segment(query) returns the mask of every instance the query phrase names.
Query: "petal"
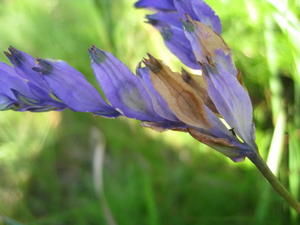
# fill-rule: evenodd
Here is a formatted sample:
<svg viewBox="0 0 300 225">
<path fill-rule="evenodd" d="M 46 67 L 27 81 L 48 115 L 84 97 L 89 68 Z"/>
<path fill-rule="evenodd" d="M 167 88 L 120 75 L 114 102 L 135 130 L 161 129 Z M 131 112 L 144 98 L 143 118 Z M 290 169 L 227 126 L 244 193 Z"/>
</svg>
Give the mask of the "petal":
<svg viewBox="0 0 300 225">
<path fill-rule="evenodd" d="M 230 54 L 230 50 L 222 38 L 209 27 L 203 23 L 192 20 L 188 17 L 184 22 L 185 34 L 191 45 L 195 56 L 198 62 L 208 64 L 208 63 L 212 64 L 216 62 L 215 57 L 215 51 L 218 49 L 222 49 L 226 54 Z"/>
<path fill-rule="evenodd" d="M 217 114 L 219 114 L 214 104 L 209 97 L 208 93 L 207 92 L 207 86 L 204 80 L 202 75 L 195 75 L 191 74 L 185 70 L 183 68 L 182 71 L 182 77 L 185 82 L 195 90 L 195 91 L 203 101 L 208 108 L 212 111 Z"/>
<path fill-rule="evenodd" d="M 39 105 L 33 105 L 31 106 L 26 106 L 19 108 L 21 107 L 18 107 L 14 110 L 18 111 L 22 111 L 21 112 L 25 111 L 36 112 L 41 112 L 56 111 L 64 110 L 62 109 L 56 108 L 55 106 L 51 105 L 37 106 Z"/>
<path fill-rule="evenodd" d="M 193 137 L 199 141 L 211 147 L 221 153 L 230 158 L 234 161 L 236 162 L 240 162 L 244 160 L 248 155 L 252 153 L 251 149 L 249 149 L 249 147 L 237 142 L 234 142 L 234 144 L 223 138 L 213 136 L 205 133 L 196 129 L 190 128 L 189 127 L 188 131 L 192 137 Z"/>
<path fill-rule="evenodd" d="M 182 28 L 181 16 L 176 11 L 172 12 L 173 11 L 169 12 L 158 12 L 154 14 L 148 15 L 146 17 L 148 20 L 148 22 L 154 25 L 156 24 L 154 23 L 162 23 L 166 25 L 171 25 L 180 28 Z"/>
<path fill-rule="evenodd" d="M 140 8 L 147 8 L 159 10 L 175 10 L 175 9 L 174 5 L 173 0 L 139 0 L 139 1 L 135 3 L 135 7 Z"/>
<path fill-rule="evenodd" d="M 0 68 L 2 71 L 3 72 L 4 72 L 11 75 L 16 76 L 17 76 L 17 75 L 13 67 L 3 62 L 0 62 Z"/>
<path fill-rule="evenodd" d="M 164 118 L 168 120 L 173 121 L 179 122 L 179 121 L 176 117 L 171 111 L 168 106 L 166 102 L 162 97 L 155 89 L 151 81 L 150 72 L 150 71 L 148 68 L 144 67 L 139 67 L 137 70 L 137 75 L 139 75 L 142 79 L 146 87 L 150 94 L 152 101 L 154 111 L 159 115 Z"/>
<path fill-rule="evenodd" d="M 5 54 L 10 61 L 15 67 L 15 71 L 22 77 L 42 88 L 44 90 L 49 90 L 49 87 L 43 77 L 41 76 L 36 72 L 31 69 L 35 66 L 35 58 L 34 58 L 28 54 L 17 49 L 13 47 L 9 47 L 9 52 L 5 52 Z"/>
<path fill-rule="evenodd" d="M 12 89 L 17 90 L 25 95 L 30 96 L 28 97 L 34 98 L 28 87 L 26 80 L 16 75 L 16 73 L 13 68 L 4 63 L 1 62 L 0 65 L 0 93 L 3 94 L 12 99 L 15 99 L 14 92 L 13 94 Z"/>
<path fill-rule="evenodd" d="M 213 148 L 231 159 L 236 162 L 239 162 L 245 159 L 246 156 L 252 152 L 252 150 L 246 143 L 241 143 L 231 131 L 227 129 L 222 121 L 209 109 L 205 107 L 205 109 L 210 126 L 211 125 L 208 129 L 204 129 L 195 127 L 190 127 L 186 129 L 190 134 L 192 136 L 199 141 Z"/>
<path fill-rule="evenodd" d="M 253 111 L 251 101 L 247 91 L 244 88 L 239 82 L 236 77 L 231 74 L 232 70 L 226 70 L 226 67 L 214 67 L 207 65 L 203 65 L 204 72 L 205 76 L 208 86 L 208 92 L 210 97 L 214 103 L 218 111 L 223 117 L 226 121 L 243 140 L 247 143 L 251 145 L 254 143 L 253 130 L 252 113 Z M 223 57 L 226 62 L 230 56 L 226 55 L 222 50 L 217 51 L 218 57 Z M 229 64 L 227 68 L 230 68 Z"/>
<path fill-rule="evenodd" d="M 51 60 L 37 59 L 38 65 L 32 69 L 40 73 L 40 76 L 43 76 L 52 90 L 55 95 L 59 99 L 63 102 L 70 108 L 75 111 L 86 112 L 92 112 L 101 115 L 109 117 L 115 117 L 120 114 L 110 106 L 103 100 L 98 92 L 85 78 L 81 73 L 63 61 L 49 61 Z"/>
<path fill-rule="evenodd" d="M 212 29 L 217 33 L 220 34 L 222 30 L 221 23 L 219 18 L 211 8 L 202 0 L 174 0 L 175 6 L 180 15 L 183 17 L 187 15 L 193 19 L 198 21 L 208 26 Z"/>
<path fill-rule="evenodd" d="M 148 22 L 158 29 L 163 37 L 166 45 L 172 53 L 178 57 L 184 64 L 194 69 L 201 69 L 201 66 L 197 62 L 207 62 L 206 55 L 211 49 L 211 44 L 215 44 L 216 38 L 219 42 L 218 34 L 221 34 L 221 24 L 219 18 L 211 8 L 202 0 L 172 0 L 176 8 L 169 11 L 160 11 L 155 14 L 147 16 Z M 201 39 L 206 39 L 205 35 L 209 34 L 210 37 L 203 43 L 199 43 L 199 37 L 184 33 L 183 27 L 187 27 L 191 28 L 191 26 L 186 26 L 187 23 L 183 20 L 187 17 L 199 22 L 199 26 L 204 25 L 198 29 L 202 31 Z M 150 7 L 158 3 L 163 3 L 165 1 L 156 1 L 151 0 L 147 1 L 140 1 L 136 4 L 145 4 L 145 7 Z M 207 50 L 206 45 L 209 45 Z M 210 33 L 217 33 L 214 35 Z M 218 48 L 220 48 L 219 43 Z"/>
<path fill-rule="evenodd" d="M 6 110 L 8 110 L 12 108 L 16 102 L 16 101 L 8 97 L 7 95 L 0 93 L 0 109 L 1 111 Z"/>
<path fill-rule="evenodd" d="M 160 61 L 149 55 L 149 59 L 144 60 L 145 65 L 151 70 L 151 80 L 155 88 L 164 99 L 167 103 L 169 107 L 178 119 L 187 124 L 191 126 L 204 127 L 206 128 L 210 126 L 207 120 L 206 115 L 204 108 L 204 104 L 202 100 L 189 85 L 184 82 L 180 75 L 180 74 L 172 72 L 171 70 Z"/>
<path fill-rule="evenodd" d="M 224 54 L 224 52 L 222 50 L 218 49 L 215 52 L 215 65 L 220 74 L 226 73 L 238 78 L 238 72 L 232 60 L 232 58 L 230 54 Z"/>
<path fill-rule="evenodd" d="M 153 122 L 142 122 L 141 125 L 143 127 L 150 128 L 156 131 L 161 132 L 169 130 L 179 131 L 183 132 L 187 132 L 187 125 L 181 122 L 166 121 L 164 122 L 159 123 Z"/>
<path fill-rule="evenodd" d="M 24 111 L 41 112 L 57 110 L 62 110 L 66 107 L 63 105 L 52 104 L 52 102 L 46 102 L 48 101 L 34 99 L 22 94 L 19 91 L 12 89 L 13 94 L 14 93 L 16 101 L 15 100 L 14 106 L 10 109 L 12 109 L 16 111 Z"/>
<path fill-rule="evenodd" d="M 44 95 L 45 98 L 39 98 L 34 94 L 37 90 L 32 90 L 40 88 L 30 82 L 31 81 L 26 80 L 18 75 L 12 67 L 4 63 L 0 62 L 0 93 L 2 100 L 3 105 L 6 100 L 7 102 L 11 101 L 11 103 L 7 105 L 6 109 L 10 109 L 26 111 L 27 110 L 31 111 L 33 104 L 35 109 L 39 108 L 41 110 L 45 111 L 45 108 L 49 108 L 50 105 L 54 110 L 59 110 L 65 108 L 65 105 L 56 101 L 49 101 L 49 95 Z M 40 90 L 41 94 L 40 97 L 45 93 Z"/>
<path fill-rule="evenodd" d="M 153 26 L 159 30 L 163 38 L 166 45 L 172 53 L 176 56 L 186 65 L 191 68 L 195 69 L 199 69 L 201 68 L 199 64 L 198 64 L 191 45 L 189 41 L 186 37 L 184 32 L 181 27 L 173 26 L 166 23 L 162 22 L 157 18 L 157 20 L 151 19 L 149 21 Z M 149 16 L 148 19 L 150 18 Z"/>
<path fill-rule="evenodd" d="M 92 61 L 92 67 L 97 79 L 110 103 L 116 108 L 121 111 L 124 115 L 128 117 L 133 118 L 144 121 L 151 121 L 164 120 L 158 115 L 157 115 L 153 109 L 151 98 L 146 89 L 140 77 L 136 76 L 120 61 L 111 54 L 96 48 L 97 47 L 91 47 L 89 51 Z"/>
<path fill-rule="evenodd" d="M 14 74 L 24 79 L 26 79 L 27 83 L 28 86 L 32 94 L 38 99 L 45 102 L 45 101 L 49 102 L 50 105 L 61 108 L 65 108 L 66 106 L 60 102 L 57 101 L 51 97 L 53 94 L 49 86 L 43 76 L 42 76 L 38 73 L 32 69 L 35 65 L 35 58 L 28 54 L 12 47 L 9 47 L 9 52 L 5 52 L 5 54 L 9 59 L 14 66 Z M 47 104 L 49 103 L 44 103 Z"/>
</svg>

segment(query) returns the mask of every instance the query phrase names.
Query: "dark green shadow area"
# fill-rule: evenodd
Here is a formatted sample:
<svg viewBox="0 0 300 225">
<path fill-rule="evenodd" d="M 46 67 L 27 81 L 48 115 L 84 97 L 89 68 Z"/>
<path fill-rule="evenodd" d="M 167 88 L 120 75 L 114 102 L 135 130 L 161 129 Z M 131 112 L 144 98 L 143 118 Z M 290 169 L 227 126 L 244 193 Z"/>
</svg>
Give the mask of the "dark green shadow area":
<svg viewBox="0 0 300 225">
<path fill-rule="evenodd" d="M 254 215 L 263 182 L 260 182 L 260 176 L 255 171 L 240 167 L 233 167 L 221 158 L 215 157 L 215 154 L 196 152 L 189 148 L 185 149 L 190 156 L 190 160 L 186 162 L 180 159 L 179 155 L 174 148 L 158 139 L 151 138 L 144 133 L 144 128 L 129 125 L 123 121 L 104 119 L 73 112 L 64 112 L 62 122 L 55 135 L 55 141 L 44 147 L 40 154 L 31 162 L 32 168 L 32 173 L 24 190 L 24 198 L 15 211 L 14 217 L 28 224 L 44 225 L 49 224 L 106 224 L 103 210 L 94 190 L 92 172 L 92 166 L 93 150 L 89 140 L 92 127 L 96 127 L 102 131 L 107 143 L 107 149 L 104 166 L 104 184 L 107 201 L 118 224 L 147 224 L 151 225 L 162 224 L 242 224 L 252 224 L 256 221 Z M 272 200 L 274 207 L 268 212 L 270 224 L 281 224 L 287 218 L 272 215 L 280 215 L 280 202 L 274 195 Z"/>
</svg>

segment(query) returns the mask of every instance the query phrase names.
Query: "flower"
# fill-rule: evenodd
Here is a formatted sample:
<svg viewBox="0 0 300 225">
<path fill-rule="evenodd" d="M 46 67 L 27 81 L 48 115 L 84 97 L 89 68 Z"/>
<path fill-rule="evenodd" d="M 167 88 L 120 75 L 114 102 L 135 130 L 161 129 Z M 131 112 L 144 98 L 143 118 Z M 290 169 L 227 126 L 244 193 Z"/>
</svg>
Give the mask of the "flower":
<svg viewBox="0 0 300 225">
<path fill-rule="evenodd" d="M 149 15 L 146 18 L 148 19 L 148 23 L 152 24 L 155 28 L 159 30 L 163 38 L 166 45 L 174 55 L 178 57 L 181 61 L 189 67 L 195 69 L 199 69 L 201 68 L 194 54 L 192 54 L 192 44 L 185 35 L 184 28 L 185 23 L 183 22 L 187 16 L 193 20 L 201 23 L 211 28 L 213 32 L 220 35 L 222 30 L 220 20 L 213 10 L 202 0 L 169 0 L 157 1 L 145 0 L 141 0 L 136 3 L 136 7 L 140 7 L 153 9 L 157 11 L 155 14 Z M 186 25 L 185 28 L 189 28 Z"/>
<path fill-rule="evenodd" d="M 138 8 L 151 8 L 155 9 L 168 11 L 173 10 L 175 10 L 173 0 L 163 0 L 157 1 L 149 0 L 145 0 L 143 1 L 139 1 L 134 5 Z"/>
<path fill-rule="evenodd" d="M 52 96 L 49 87 L 43 78 L 39 74 L 32 70 L 34 63 L 34 58 L 29 55 L 14 48 L 10 47 L 8 52 L 4 52 L 13 65 L 13 67 L 1 62 L 0 63 L 0 79 L 1 83 L 0 88 L 0 109 L 5 110 L 10 109 L 18 111 L 31 111 L 36 112 L 54 110 L 63 110 L 66 106 L 65 104 L 59 101 Z"/>
<path fill-rule="evenodd" d="M 185 70 L 180 73 L 174 72 L 161 61 L 150 55 L 142 60 L 137 69 L 135 74 L 124 64 L 110 53 L 101 50 L 94 46 L 89 49 L 92 67 L 97 80 L 107 98 L 106 102 L 98 92 L 84 77 L 81 73 L 63 61 L 35 58 L 10 46 L 8 56 L 14 67 L 0 63 L 0 70 L 2 82 L 0 86 L 0 109 L 5 110 L 9 109 L 21 111 L 42 111 L 70 109 L 74 111 L 87 112 L 108 117 L 124 116 L 142 121 L 142 126 L 149 127 L 156 130 L 173 130 L 187 132 L 196 139 L 210 146 L 235 161 L 239 161 L 256 152 L 255 133 L 252 115 L 252 105 L 248 93 L 241 82 L 241 77 L 233 62 L 230 49 L 219 35 L 221 31 L 220 21 L 211 8 L 202 0 L 165 0 L 159 1 L 141 0 L 136 3 L 136 7 L 144 7 L 156 10 L 155 14 L 147 16 L 148 22 L 160 31 L 168 48 L 185 64 L 192 69 L 201 69 L 202 76 L 193 74 Z"/>
<path fill-rule="evenodd" d="M 169 50 L 177 56 L 184 64 L 193 69 L 201 69 L 203 74 L 202 77 L 206 86 L 207 97 L 213 108 L 209 107 L 205 113 L 225 122 L 231 132 L 230 138 L 211 132 L 210 143 L 206 143 L 216 148 L 214 142 L 216 138 L 222 138 L 236 147 L 236 149 L 240 148 L 237 143 L 240 142 L 243 146 L 242 155 L 246 156 L 257 151 L 257 147 L 255 143 L 255 131 L 252 114 L 253 112 L 251 101 L 247 91 L 241 82 L 241 76 L 233 63 L 230 49 L 220 35 L 222 30 L 220 20 L 213 10 L 202 0 L 168 0 L 160 1 L 159 5 L 154 1 L 141 0 L 136 3 L 136 7 L 154 9 L 155 13 L 151 15 L 147 15 L 148 23 L 152 24 L 161 34 Z M 190 134 L 202 142 L 208 142 L 206 136 L 204 141 L 202 135 L 193 131 Z M 199 93 L 202 90 L 195 88 L 196 81 L 191 81 L 191 75 L 187 79 L 193 83 L 194 90 Z M 222 131 L 220 123 L 216 128 Z M 233 160 L 239 160 L 245 157 L 238 157 Z M 234 137 L 234 141 L 229 139 Z M 226 155 L 232 158 L 228 153 Z"/>
<path fill-rule="evenodd" d="M 52 93 L 62 102 L 70 109 L 74 111 L 85 112 L 90 112 L 99 115 L 109 117 L 116 117 L 121 114 L 111 106 L 104 101 L 101 96 L 95 88 L 85 79 L 84 75 L 65 62 L 60 60 L 54 60 L 36 59 L 36 65 L 32 69 L 38 73 L 47 83 Z"/>
</svg>

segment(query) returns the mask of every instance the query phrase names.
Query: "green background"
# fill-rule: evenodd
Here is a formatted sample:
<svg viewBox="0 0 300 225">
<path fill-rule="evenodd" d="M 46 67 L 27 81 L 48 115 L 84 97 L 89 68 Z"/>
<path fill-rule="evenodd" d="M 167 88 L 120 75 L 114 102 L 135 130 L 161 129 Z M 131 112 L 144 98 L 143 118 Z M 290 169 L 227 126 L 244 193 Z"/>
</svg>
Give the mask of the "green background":
<svg viewBox="0 0 300 225">
<path fill-rule="evenodd" d="M 175 132 L 158 133 L 139 126 L 138 122 L 122 118 L 113 120 L 76 112 L 23 113 L 6 111 L 0 113 L 0 224 L 57 225 L 83 225 L 87 224 L 114 225 L 185 225 L 260 224 L 265 225 L 298 224 L 297 217 L 273 191 L 262 177 L 249 162 L 235 163 L 183 133 Z M 298 199 L 300 164 L 300 42 L 299 1 L 295 0 L 207 0 L 220 17 L 223 25 L 223 37 L 232 49 L 237 66 L 241 71 L 255 108 L 254 115 L 257 131 L 257 142 L 261 153 L 265 159 L 269 156 L 271 162 L 281 159 L 274 167 L 281 180 Z M 87 48 L 94 44 L 114 54 L 134 70 L 137 64 L 148 52 L 162 59 L 176 70 L 183 66 L 164 46 L 161 37 L 150 25 L 144 23 L 144 16 L 148 11 L 134 9 L 132 0 L 0 0 L 0 50 L 4 52 L 10 44 L 37 57 L 53 58 L 65 60 L 86 75 L 89 80 L 96 85 L 89 63 Z M 7 61 L 2 53 L 0 60 Z"/>
</svg>

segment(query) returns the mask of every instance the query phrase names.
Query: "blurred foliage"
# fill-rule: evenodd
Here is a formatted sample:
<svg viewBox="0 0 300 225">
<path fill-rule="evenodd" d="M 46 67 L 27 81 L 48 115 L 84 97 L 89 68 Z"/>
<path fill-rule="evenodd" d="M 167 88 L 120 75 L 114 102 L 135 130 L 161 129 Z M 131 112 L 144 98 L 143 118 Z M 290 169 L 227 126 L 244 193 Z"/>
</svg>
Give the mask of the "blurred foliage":
<svg viewBox="0 0 300 225">
<path fill-rule="evenodd" d="M 182 133 L 168 132 L 160 134 L 140 127 L 136 122 L 122 119 L 112 120 L 66 111 L 67 112 L 33 113 L 1 112 L 0 117 L 0 223 L 7 224 L 49 225 L 56 224 L 114 224 L 107 217 L 108 210 L 117 225 L 158 225 L 165 224 L 179 225 L 240 224 L 297 224 L 297 218 L 276 195 L 249 162 L 235 164 L 227 159 Z M 207 0 L 221 18 L 223 25 L 224 38 L 232 48 L 238 66 L 254 103 L 258 145 L 263 156 L 267 157 L 273 134 L 280 114 L 285 123 L 276 133 L 283 141 L 271 149 L 279 159 L 279 177 L 299 200 L 300 142 L 300 78 L 299 15 L 300 3 L 296 0 L 218 0 Z M 5 50 L 10 44 L 35 56 L 63 59 L 81 71 L 96 85 L 89 64 L 87 48 L 93 44 L 112 52 L 133 69 L 148 51 L 162 59 L 175 68 L 180 68 L 181 64 L 164 46 L 158 33 L 142 21 L 146 11 L 134 9 L 132 0 L 0 0 L 0 49 Z M 95 145 L 90 141 L 93 128 L 102 131 L 106 145 L 106 152 L 103 167 L 103 185 L 107 208 L 95 192 L 92 167 Z M 1 61 L 7 60 L 1 55 Z"/>
</svg>

